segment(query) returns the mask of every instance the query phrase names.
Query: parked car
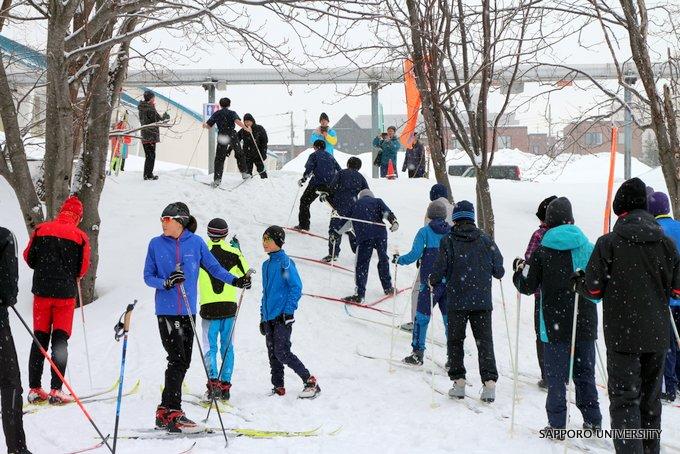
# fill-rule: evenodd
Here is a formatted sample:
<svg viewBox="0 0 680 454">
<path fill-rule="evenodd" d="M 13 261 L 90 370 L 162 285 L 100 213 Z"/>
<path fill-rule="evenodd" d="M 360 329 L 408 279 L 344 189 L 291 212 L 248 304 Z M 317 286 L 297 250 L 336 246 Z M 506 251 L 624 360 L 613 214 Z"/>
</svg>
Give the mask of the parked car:
<svg viewBox="0 0 680 454">
<path fill-rule="evenodd" d="M 521 175 L 519 167 L 515 165 L 499 165 L 497 166 L 492 166 L 489 170 L 489 178 L 496 179 L 505 179 L 518 181 L 521 180 Z M 476 177 L 476 168 L 471 165 L 467 166 L 455 165 L 450 165 L 448 173 L 452 176 L 472 177 Z"/>
</svg>

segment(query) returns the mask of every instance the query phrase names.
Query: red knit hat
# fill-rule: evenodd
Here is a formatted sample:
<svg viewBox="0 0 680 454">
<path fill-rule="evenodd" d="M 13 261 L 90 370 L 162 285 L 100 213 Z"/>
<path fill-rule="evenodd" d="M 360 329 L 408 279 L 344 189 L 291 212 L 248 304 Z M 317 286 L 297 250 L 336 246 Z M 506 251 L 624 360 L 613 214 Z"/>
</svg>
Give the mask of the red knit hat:
<svg viewBox="0 0 680 454">
<path fill-rule="evenodd" d="M 83 214 L 83 207 L 82 202 L 74 195 L 67 198 L 63 204 L 60 211 L 62 212 L 70 212 L 77 216 L 78 218 L 82 218 Z"/>
</svg>

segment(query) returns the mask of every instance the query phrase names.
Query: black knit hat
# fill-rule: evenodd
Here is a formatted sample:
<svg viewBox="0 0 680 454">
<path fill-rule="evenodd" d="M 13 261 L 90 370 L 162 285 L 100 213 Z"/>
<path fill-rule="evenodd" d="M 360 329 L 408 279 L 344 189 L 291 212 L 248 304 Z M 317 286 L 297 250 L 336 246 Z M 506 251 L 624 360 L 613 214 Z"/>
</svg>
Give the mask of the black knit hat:
<svg viewBox="0 0 680 454">
<path fill-rule="evenodd" d="M 273 226 L 268 227 L 263 234 L 263 237 L 269 237 L 280 249 L 285 242 L 285 231 L 280 227 L 275 225 L 271 225 Z"/>
<path fill-rule="evenodd" d="M 196 219 L 191 215 L 188 207 L 185 203 L 181 202 L 174 202 L 165 207 L 161 215 L 162 217 L 169 216 L 174 218 L 185 228 L 189 230 L 193 233 L 196 231 L 197 225 Z"/>
<path fill-rule="evenodd" d="M 221 218 L 214 218 L 208 223 L 207 230 L 207 235 L 212 239 L 217 239 L 226 237 L 229 231 L 227 222 Z"/>
<path fill-rule="evenodd" d="M 243 121 L 250 121 L 254 123 L 255 123 L 255 120 L 252 114 L 248 113 L 246 113 L 243 118 Z"/>
<path fill-rule="evenodd" d="M 347 164 L 347 168 L 355 170 L 359 171 L 362 165 L 362 160 L 357 157 L 353 156 L 348 159 Z"/>
<path fill-rule="evenodd" d="M 313 148 L 317 150 L 325 150 L 326 148 L 326 143 L 324 140 L 318 139 L 319 140 L 315 140 L 313 144 Z"/>
<path fill-rule="evenodd" d="M 636 177 L 628 180 L 623 183 L 617 191 L 613 203 L 613 211 L 618 216 L 636 209 L 647 210 L 647 191 L 645 183 L 640 179 Z"/>
<path fill-rule="evenodd" d="M 144 90 L 143 97 L 144 101 L 149 101 L 155 97 L 155 94 L 150 90 L 146 90 L 145 92 Z"/>
<path fill-rule="evenodd" d="M 553 195 L 543 200 L 539 205 L 537 210 L 536 215 L 539 219 L 541 222 L 545 222 L 546 215 L 546 211 L 548 206 L 553 200 L 557 199 L 557 196 Z"/>
<path fill-rule="evenodd" d="M 320 122 L 324 120 L 326 121 L 330 121 L 328 115 L 324 112 L 320 114 L 319 121 Z"/>
<path fill-rule="evenodd" d="M 569 200 L 565 197 L 558 197 L 549 203 L 546 210 L 545 223 L 548 227 L 556 227 L 565 224 L 573 224 L 574 220 L 572 206 Z"/>
</svg>

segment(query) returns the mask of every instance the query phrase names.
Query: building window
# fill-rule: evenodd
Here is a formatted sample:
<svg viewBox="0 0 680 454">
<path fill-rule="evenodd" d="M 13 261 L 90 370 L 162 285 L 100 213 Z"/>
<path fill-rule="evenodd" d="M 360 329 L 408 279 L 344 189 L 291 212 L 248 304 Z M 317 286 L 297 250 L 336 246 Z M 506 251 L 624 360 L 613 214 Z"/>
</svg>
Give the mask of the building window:
<svg viewBox="0 0 680 454">
<path fill-rule="evenodd" d="M 499 136 L 498 139 L 498 148 L 501 149 L 508 149 L 512 148 L 512 143 L 511 136 Z"/>
<path fill-rule="evenodd" d="M 585 135 L 585 145 L 588 147 L 593 147 L 598 146 L 603 144 L 603 134 L 600 132 L 587 132 Z"/>
</svg>

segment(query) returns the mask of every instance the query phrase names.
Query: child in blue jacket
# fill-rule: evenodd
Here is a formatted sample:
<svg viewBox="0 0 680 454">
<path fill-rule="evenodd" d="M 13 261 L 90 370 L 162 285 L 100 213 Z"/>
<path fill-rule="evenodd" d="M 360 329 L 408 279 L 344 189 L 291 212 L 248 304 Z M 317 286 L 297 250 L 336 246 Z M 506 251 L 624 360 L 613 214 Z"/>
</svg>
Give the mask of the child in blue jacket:
<svg viewBox="0 0 680 454">
<path fill-rule="evenodd" d="M 271 371 L 271 380 L 274 387 L 271 393 L 279 395 L 285 395 L 284 379 L 284 365 L 290 367 L 302 380 L 304 384 L 304 390 L 299 394 L 299 398 L 315 398 L 321 390 L 315 377 L 311 375 L 302 362 L 291 351 L 291 337 L 295 311 L 302 293 L 302 283 L 294 262 L 290 259 L 282 248 L 285 241 L 285 232 L 280 226 L 270 226 L 264 232 L 262 241 L 264 250 L 268 253 L 269 257 L 262 265 L 262 284 L 263 292 L 261 304 L 261 314 L 260 331 L 266 338 L 266 342 Z"/>
<path fill-rule="evenodd" d="M 450 232 L 450 227 L 446 220 L 446 206 L 438 201 L 429 203 L 427 217 L 431 220 L 429 224 L 419 230 L 414 239 L 412 249 L 408 254 L 401 256 L 394 254 L 392 262 L 401 265 L 408 265 L 420 259 L 420 281 L 416 313 L 412 337 L 412 354 L 404 358 L 403 362 L 413 365 L 422 365 L 425 347 L 427 330 L 431 315 L 431 310 L 434 305 L 438 305 L 444 319 L 445 333 L 447 329 L 446 286 L 445 279 L 433 288 L 432 302 L 430 300 L 430 289 L 427 283 L 438 255 L 441 239 Z"/>
</svg>

